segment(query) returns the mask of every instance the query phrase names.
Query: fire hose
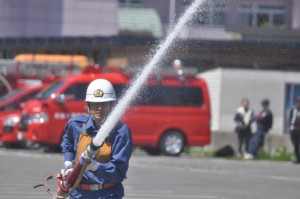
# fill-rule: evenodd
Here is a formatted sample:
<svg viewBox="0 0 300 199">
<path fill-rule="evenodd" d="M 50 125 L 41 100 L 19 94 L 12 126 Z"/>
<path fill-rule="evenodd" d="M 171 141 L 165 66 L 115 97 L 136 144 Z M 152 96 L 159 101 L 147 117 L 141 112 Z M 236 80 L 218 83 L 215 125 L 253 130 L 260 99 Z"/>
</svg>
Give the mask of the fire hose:
<svg viewBox="0 0 300 199">
<path fill-rule="evenodd" d="M 79 161 L 76 163 L 73 169 L 69 175 L 64 179 L 61 173 L 55 174 L 48 177 L 46 179 L 44 183 L 35 185 L 33 188 L 42 187 L 44 187 L 49 194 L 52 195 L 51 191 L 48 186 L 47 182 L 52 179 L 57 179 L 58 187 L 58 189 L 56 193 L 55 198 L 63 199 L 66 198 L 71 195 L 71 194 L 78 186 L 87 167 L 90 163 L 97 149 L 99 149 L 103 144 L 99 146 L 94 145 L 92 140 L 90 144 L 84 153 L 85 158 L 83 164 Z M 109 135 L 103 134 L 102 135 L 104 136 L 100 136 L 100 142 L 100 143 L 104 143 L 104 141 L 105 137 Z M 93 139 L 95 139 L 99 138 L 99 135 L 97 138 L 97 136 Z M 61 193 L 63 194 L 58 194 Z"/>
</svg>

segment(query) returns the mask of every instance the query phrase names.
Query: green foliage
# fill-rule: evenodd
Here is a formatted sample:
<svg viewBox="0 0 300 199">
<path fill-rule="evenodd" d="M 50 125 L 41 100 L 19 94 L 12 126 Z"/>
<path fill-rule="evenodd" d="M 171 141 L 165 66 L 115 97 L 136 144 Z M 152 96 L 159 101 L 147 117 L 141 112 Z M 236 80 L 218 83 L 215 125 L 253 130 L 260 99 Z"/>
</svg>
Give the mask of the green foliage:
<svg viewBox="0 0 300 199">
<path fill-rule="evenodd" d="M 286 149 L 287 148 L 282 147 L 277 149 L 276 150 L 275 152 L 271 154 L 264 150 L 263 149 L 259 150 L 257 157 L 254 159 L 258 160 L 262 160 L 281 161 L 293 161 L 294 159 L 294 158 L 293 154 L 288 153 Z M 196 147 L 192 148 L 186 148 L 184 152 L 185 153 L 188 155 L 194 156 L 207 157 L 214 157 L 214 151 L 211 151 L 204 148 L 199 147 Z M 228 159 L 238 159 L 243 160 L 243 158 L 238 158 L 234 156 L 232 157 L 225 157 Z"/>
<path fill-rule="evenodd" d="M 241 34 L 236 33 L 232 33 L 232 38 L 230 38 L 234 41 L 238 41 L 242 40 L 242 38 Z"/>
<path fill-rule="evenodd" d="M 277 149 L 276 150 L 274 154 L 270 154 L 264 150 L 262 149 L 260 150 L 258 154 L 257 159 L 267 160 L 280 161 L 292 161 L 293 159 L 293 155 L 288 153 L 286 150 L 287 149 L 282 147 Z"/>
<path fill-rule="evenodd" d="M 258 152 L 256 159 L 268 160 L 272 157 L 271 156 L 269 153 L 262 149 L 261 148 Z"/>
</svg>

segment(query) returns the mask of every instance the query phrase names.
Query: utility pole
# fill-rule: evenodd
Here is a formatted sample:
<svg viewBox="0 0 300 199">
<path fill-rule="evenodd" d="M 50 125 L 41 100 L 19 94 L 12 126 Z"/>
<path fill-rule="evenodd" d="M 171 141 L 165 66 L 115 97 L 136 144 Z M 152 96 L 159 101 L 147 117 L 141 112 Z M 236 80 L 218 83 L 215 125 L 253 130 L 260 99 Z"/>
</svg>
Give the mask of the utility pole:
<svg viewBox="0 0 300 199">
<path fill-rule="evenodd" d="M 173 27 L 174 27 L 175 15 L 176 0 L 170 0 L 169 9 L 169 30 L 168 32 L 172 31 Z"/>
</svg>

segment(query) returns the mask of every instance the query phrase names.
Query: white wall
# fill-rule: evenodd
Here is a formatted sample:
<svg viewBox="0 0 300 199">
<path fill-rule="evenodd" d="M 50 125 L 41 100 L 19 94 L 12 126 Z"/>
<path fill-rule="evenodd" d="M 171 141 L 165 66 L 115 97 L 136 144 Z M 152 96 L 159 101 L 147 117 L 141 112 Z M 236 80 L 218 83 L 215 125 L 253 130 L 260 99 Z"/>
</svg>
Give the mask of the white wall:
<svg viewBox="0 0 300 199">
<path fill-rule="evenodd" d="M 52 1 L 44 0 L 0 0 L 0 36 L 3 37 L 8 37 L 6 36 L 15 37 L 38 36 L 43 35 L 47 36 L 54 35 L 58 35 L 61 30 L 61 14 L 62 8 L 60 0 L 50 0 Z"/>
<path fill-rule="evenodd" d="M 220 124 L 220 106 L 221 98 L 220 100 L 221 94 L 221 83 L 222 73 L 222 69 L 214 69 L 216 70 L 211 70 L 204 73 L 202 73 L 198 74 L 198 77 L 201 77 L 205 79 L 207 84 L 210 98 L 211 114 L 211 130 L 215 131 L 218 130 L 219 130 Z"/>
<path fill-rule="evenodd" d="M 240 106 L 241 99 L 245 97 L 249 99 L 250 103 L 250 108 L 254 109 L 255 113 L 257 113 L 262 109 L 261 105 L 261 101 L 266 98 L 270 100 L 270 107 L 273 113 L 274 119 L 274 123 L 271 132 L 278 133 L 282 133 L 284 123 L 283 122 L 284 117 L 283 113 L 284 103 L 284 97 L 285 87 L 283 79 L 283 75 L 281 72 L 271 71 L 243 70 L 234 70 L 225 69 L 223 72 L 222 87 L 221 114 L 220 130 L 228 131 L 232 131 L 234 127 L 233 117 L 235 112 L 236 108 Z"/>
<path fill-rule="evenodd" d="M 270 132 L 279 135 L 283 134 L 285 115 L 285 87 L 287 83 L 300 83 L 300 72 L 294 72 L 269 71 L 253 70 L 228 69 L 215 69 L 197 75 L 206 79 L 210 94 L 212 117 L 212 130 L 215 131 L 233 132 L 234 126 L 235 125 L 233 119 L 236 108 L 239 106 L 242 98 L 247 97 L 250 101 L 250 106 L 256 113 L 261 110 L 261 101 L 267 97 L 270 101 L 270 107 L 274 116 L 274 122 L 273 127 Z"/>
<path fill-rule="evenodd" d="M 116 0 L 65 0 L 63 2 L 63 16 L 62 35 L 73 36 L 112 36 L 118 34 L 118 27 L 117 20 L 119 5 Z"/>
<path fill-rule="evenodd" d="M 118 34 L 117 20 L 118 8 L 118 0 L 0 0 L 0 37 L 16 37 L 49 36 L 112 36 Z"/>
</svg>

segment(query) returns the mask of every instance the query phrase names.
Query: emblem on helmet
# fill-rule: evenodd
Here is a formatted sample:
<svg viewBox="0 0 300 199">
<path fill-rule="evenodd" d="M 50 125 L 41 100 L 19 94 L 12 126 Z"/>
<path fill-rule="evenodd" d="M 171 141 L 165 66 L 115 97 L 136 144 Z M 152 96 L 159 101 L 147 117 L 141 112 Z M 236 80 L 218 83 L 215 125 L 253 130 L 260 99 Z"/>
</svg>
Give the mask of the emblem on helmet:
<svg viewBox="0 0 300 199">
<path fill-rule="evenodd" d="M 103 97 L 104 93 L 101 89 L 98 89 L 93 92 L 94 97 Z"/>
</svg>

